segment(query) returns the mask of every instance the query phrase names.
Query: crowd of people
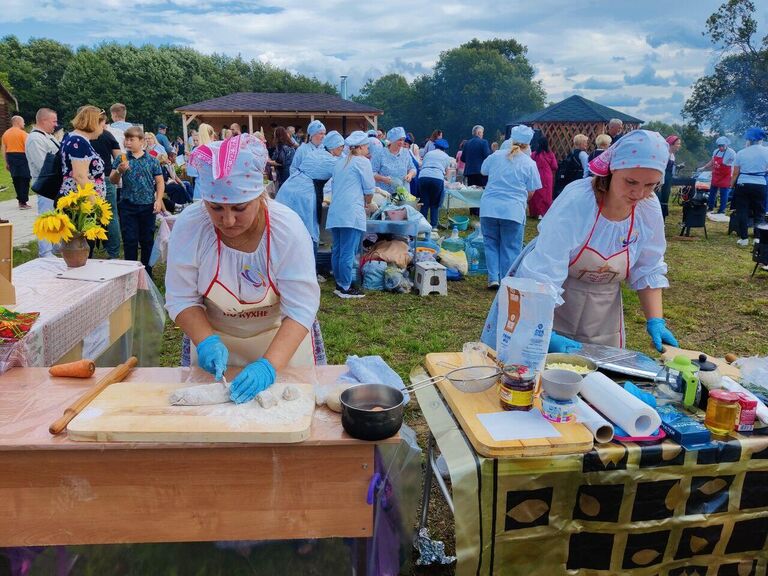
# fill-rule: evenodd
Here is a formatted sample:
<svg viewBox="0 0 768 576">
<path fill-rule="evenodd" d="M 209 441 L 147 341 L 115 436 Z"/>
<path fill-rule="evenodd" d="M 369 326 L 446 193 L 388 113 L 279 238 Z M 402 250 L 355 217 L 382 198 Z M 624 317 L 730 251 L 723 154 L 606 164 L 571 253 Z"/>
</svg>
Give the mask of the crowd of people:
<svg viewBox="0 0 768 576">
<path fill-rule="evenodd" d="M 363 296 L 350 280 L 355 253 L 365 226 L 366 207 L 375 189 L 393 195 L 405 189 L 418 198 L 423 216 L 436 230 L 447 182 L 457 178 L 467 185 L 485 188 L 478 214 L 484 237 L 489 288 L 494 289 L 522 251 L 522 235 L 527 216 L 543 220 L 560 194 L 574 182 L 595 178 L 591 162 L 614 149 L 625 135 L 622 121 L 614 118 L 592 144 L 584 133 L 573 136 L 571 152 L 558 162 L 545 137 L 524 126 L 514 126 L 507 141 L 488 143 L 483 125 L 473 126 L 470 138 L 462 141 L 454 157 L 449 154 L 449 143 L 438 128 L 419 147 L 413 134 L 401 127 L 349 134 L 346 139 L 336 131 L 327 132 L 321 121 L 313 120 L 305 130 L 275 125 L 269 136 L 257 131 L 249 135 L 247 128 L 235 122 L 218 130 L 203 122 L 186 139 L 169 137 L 167 125 L 159 124 L 154 133 L 126 121 L 126 106 L 116 102 L 108 113 L 93 106 L 82 106 L 71 122 L 72 129 L 64 134 L 54 109 L 39 109 L 33 130 L 26 132 L 24 119 L 14 115 L 11 128 L 2 135 L 2 146 L 21 210 L 29 209 L 29 187 L 39 176 L 47 155 L 60 153 L 62 170 L 61 195 L 67 194 L 89 181 L 119 216 L 110 223 L 104 248 L 110 258 L 120 257 L 121 244 L 125 258 L 142 260 L 149 273 L 156 214 L 163 212 L 178 212 L 201 197 L 196 181 L 199 175 L 195 164 L 184 161 L 198 148 L 246 134 L 262 142 L 268 150 L 263 177 L 274 182 L 277 201 L 291 207 L 303 221 L 317 254 L 325 184 L 331 179 L 337 201 L 329 210 L 327 227 L 334 237 L 332 263 L 337 295 L 344 297 Z M 754 127 L 745 133 L 746 147 L 735 153 L 727 137 L 719 137 L 711 159 L 701 170 L 712 170 L 708 207 L 723 213 L 730 201 L 741 245 L 748 244 L 748 223 L 759 224 L 765 215 L 765 174 L 768 170 L 768 148 L 758 145 L 766 138 L 763 130 Z M 684 143 L 677 134 L 666 136 L 664 174 L 656 191 L 663 219 L 668 215 L 669 194 L 675 175 L 675 155 Z M 40 213 L 53 209 L 53 201 L 38 195 L 37 206 Z M 55 247 L 40 240 L 39 256 L 49 256 Z"/>
</svg>

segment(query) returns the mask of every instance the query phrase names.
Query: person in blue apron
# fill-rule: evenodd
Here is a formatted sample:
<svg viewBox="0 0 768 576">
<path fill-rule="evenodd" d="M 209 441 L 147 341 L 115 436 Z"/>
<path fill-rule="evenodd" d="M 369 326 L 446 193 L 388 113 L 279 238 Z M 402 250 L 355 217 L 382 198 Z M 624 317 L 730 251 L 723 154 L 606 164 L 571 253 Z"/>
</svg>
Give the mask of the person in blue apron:
<svg viewBox="0 0 768 576">
<path fill-rule="evenodd" d="M 302 167 L 292 174 L 281 187 L 276 196 L 276 200 L 292 209 L 299 215 L 315 244 L 319 242 L 320 227 L 319 226 L 321 213 L 317 213 L 316 186 L 319 182 L 321 192 L 324 185 L 332 176 L 333 170 L 343 151 L 344 145 L 344 138 L 336 131 L 331 131 L 323 138 L 323 149 L 307 157 L 302 163 Z"/>
<path fill-rule="evenodd" d="M 193 342 L 192 360 L 219 380 L 230 366 L 241 369 L 230 385 L 233 402 L 247 402 L 274 383 L 276 372 L 288 366 L 310 366 L 314 364 L 313 325 L 319 305 L 320 292 L 315 273 L 312 241 L 300 219 L 292 210 L 268 198 L 264 191 L 262 173 L 268 157 L 266 148 L 259 139 L 245 134 L 198 147 L 189 158 L 199 172 L 198 183 L 203 200 L 185 209 L 177 219 L 169 241 L 166 281 L 166 307 L 172 319 Z"/>
<path fill-rule="evenodd" d="M 349 155 L 335 165 L 333 176 L 332 200 L 327 214 L 326 227 L 332 234 L 332 268 L 336 285 L 334 294 L 341 298 L 360 298 L 365 295 L 352 285 L 354 280 L 355 258 L 359 250 L 363 235 L 366 230 L 366 219 L 365 206 L 370 203 L 375 189 L 375 183 L 371 163 L 367 158 L 369 143 L 367 134 L 361 131 L 355 131 L 344 140 L 349 147 Z"/>
<path fill-rule="evenodd" d="M 406 134 L 403 127 L 393 127 L 387 133 L 388 146 L 372 155 L 371 163 L 377 186 L 391 194 L 395 193 L 398 185 L 408 185 L 418 172 L 413 164 L 409 150 L 404 148 Z"/>
<path fill-rule="evenodd" d="M 621 289 L 622 281 L 637 291 L 653 346 L 660 351 L 663 343 L 678 346 L 677 341 L 663 318 L 662 289 L 668 287 L 664 257 L 666 245 L 661 207 L 655 192 L 661 181 L 669 155 L 668 144 L 658 132 L 636 130 L 624 136 L 601 155 L 589 162 L 594 178 L 575 181 L 566 187 L 539 224 L 539 236 L 528 244 L 510 270 L 509 276 L 529 278 L 554 285 L 560 295 L 554 317 L 553 331 L 549 346 L 549 352 L 569 352 L 578 350 L 585 343 L 624 347 L 625 339 Z M 493 302 L 481 339 L 487 344 L 496 348 L 497 301 Z"/>
</svg>

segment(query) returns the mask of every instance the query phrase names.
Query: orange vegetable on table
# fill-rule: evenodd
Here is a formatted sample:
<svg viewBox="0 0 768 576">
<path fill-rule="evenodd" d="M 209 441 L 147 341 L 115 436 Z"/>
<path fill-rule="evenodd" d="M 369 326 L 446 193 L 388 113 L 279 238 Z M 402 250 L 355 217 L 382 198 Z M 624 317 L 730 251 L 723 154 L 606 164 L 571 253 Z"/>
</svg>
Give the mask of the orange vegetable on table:
<svg viewBox="0 0 768 576">
<path fill-rule="evenodd" d="M 49 368 L 49 372 L 52 376 L 59 377 L 90 378 L 95 373 L 95 365 L 93 360 L 85 359 L 53 366 Z"/>
</svg>

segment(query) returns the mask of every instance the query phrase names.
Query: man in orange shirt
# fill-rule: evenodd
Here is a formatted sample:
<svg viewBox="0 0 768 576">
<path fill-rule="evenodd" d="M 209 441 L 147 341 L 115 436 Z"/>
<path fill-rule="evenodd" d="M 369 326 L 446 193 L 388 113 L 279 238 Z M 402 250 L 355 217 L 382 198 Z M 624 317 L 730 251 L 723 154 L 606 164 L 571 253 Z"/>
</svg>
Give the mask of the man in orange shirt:
<svg viewBox="0 0 768 576">
<path fill-rule="evenodd" d="M 25 146 L 27 134 L 24 130 L 25 120 L 19 115 L 11 117 L 11 127 L 3 133 L 1 141 L 6 167 L 11 175 L 20 209 L 27 209 L 31 208 L 28 204 L 30 180 L 30 173 L 25 152 Z"/>
</svg>

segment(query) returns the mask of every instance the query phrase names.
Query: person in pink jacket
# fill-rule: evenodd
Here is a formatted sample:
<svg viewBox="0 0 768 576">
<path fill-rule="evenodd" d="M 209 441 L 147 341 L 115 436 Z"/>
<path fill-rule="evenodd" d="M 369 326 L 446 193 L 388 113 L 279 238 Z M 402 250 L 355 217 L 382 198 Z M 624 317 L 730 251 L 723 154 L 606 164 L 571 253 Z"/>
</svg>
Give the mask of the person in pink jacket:
<svg viewBox="0 0 768 576">
<path fill-rule="evenodd" d="M 531 157 L 536 163 L 540 176 L 542 187 L 536 190 L 531 198 L 528 202 L 529 208 L 529 215 L 541 219 L 546 213 L 553 201 L 553 192 L 554 174 L 558 168 L 558 164 L 554 153 L 549 150 L 548 142 L 545 137 L 541 137 L 537 143 Z"/>
</svg>

